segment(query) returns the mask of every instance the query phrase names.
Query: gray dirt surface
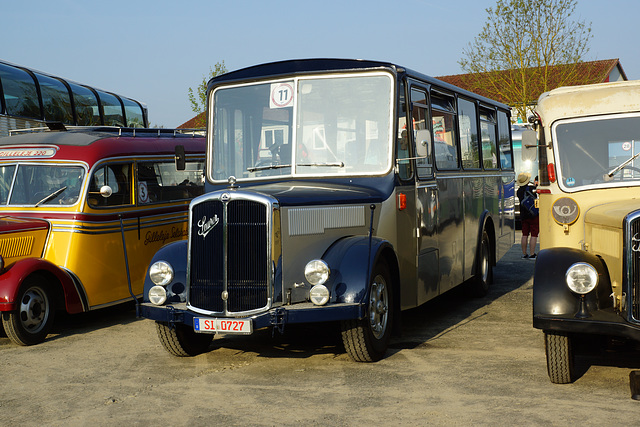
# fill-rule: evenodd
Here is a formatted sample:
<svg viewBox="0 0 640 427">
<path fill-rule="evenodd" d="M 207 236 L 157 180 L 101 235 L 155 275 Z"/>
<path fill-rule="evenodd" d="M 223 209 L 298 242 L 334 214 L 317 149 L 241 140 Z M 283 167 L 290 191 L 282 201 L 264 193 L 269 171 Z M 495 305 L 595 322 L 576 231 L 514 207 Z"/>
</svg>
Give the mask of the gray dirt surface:
<svg viewBox="0 0 640 427">
<path fill-rule="evenodd" d="M 619 343 L 600 350 L 588 348 L 576 358 L 580 376 L 574 384 L 553 385 L 547 377 L 542 332 L 532 328 L 532 276 L 535 261 L 520 259 L 520 250 L 516 244 L 494 270 L 494 284 L 486 298 L 468 299 L 462 290 L 454 290 L 418 308 L 402 313 L 402 335 L 394 338 L 385 359 L 376 363 L 352 363 L 340 343 L 337 325 L 288 326 L 283 337 L 264 329 L 251 336 L 215 337 L 210 352 L 191 358 L 173 358 L 160 346 L 152 320 L 136 319 L 133 304 L 80 315 L 60 317 L 51 336 L 42 344 L 26 348 L 14 345 L 6 338 L 0 338 L 0 364 L 2 371 L 0 406 L 3 426 L 56 426 L 169 425 L 173 426 L 418 425 L 606 425 L 639 424 L 640 402 L 630 399 L 629 372 L 640 367 L 637 348 Z"/>
</svg>

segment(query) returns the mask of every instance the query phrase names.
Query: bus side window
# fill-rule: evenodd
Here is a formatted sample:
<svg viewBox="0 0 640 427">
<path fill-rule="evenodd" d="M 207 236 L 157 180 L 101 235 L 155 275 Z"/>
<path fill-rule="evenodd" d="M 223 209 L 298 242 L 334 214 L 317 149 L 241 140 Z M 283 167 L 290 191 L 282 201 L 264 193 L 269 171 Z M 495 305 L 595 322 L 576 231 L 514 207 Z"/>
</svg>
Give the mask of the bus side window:
<svg viewBox="0 0 640 427">
<path fill-rule="evenodd" d="M 496 130 L 495 112 L 485 109 L 480 109 L 480 120 L 482 143 L 482 151 L 483 165 L 484 169 L 495 169 L 499 168 L 498 161 Z"/>
<path fill-rule="evenodd" d="M 429 125 L 429 115 L 427 99 L 427 95 L 425 91 L 414 88 L 411 89 L 412 117 L 413 139 L 415 145 L 416 161 L 416 165 L 417 173 L 419 178 L 426 178 L 431 177 L 433 171 L 431 161 L 431 154 L 429 151 L 431 146 L 431 135 Z"/>
<path fill-rule="evenodd" d="M 130 188 L 131 188 L 131 164 L 109 164 L 97 169 L 92 176 L 90 182 L 88 198 L 88 204 L 93 207 L 106 207 L 128 205 L 132 204 Z M 112 194 L 108 197 L 101 196 L 100 190 L 105 186 L 111 187 Z"/>
<path fill-rule="evenodd" d="M 396 158 L 398 159 L 398 174 L 401 180 L 407 180 L 411 178 L 412 174 L 412 164 L 411 160 L 406 160 L 411 157 L 409 141 L 409 135 L 407 125 L 407 105 L 405 97 L 405 84 L 404 80 L 399 87 L 399 95 L 397 125 L 398 134 L 397 137 Z"/>
<path fill-rule="evenodd" d="M 453 107 L 453 99 L 443 95 L 432 93 L 431 101 L 432 111 L 432 120 L 434 144 L 435 163 L 438 169 L 445 170 L 458 169 L 458 163 L 457 142 L 455 124 L 455 111 Z"/>
<path fill-rule="evenodd" d="M 513 163 L 510 135 L 510 124 L 506 113 L 502 111 L 498 111 L 498 135 L 500 162 L 501 168 L 505 170 L 511 170 L 514 168 Z"/>
<path fill-rule="evenodd" d="M 480 164 L 479 145 L 476 105 L 474 102 L 462 98 L 458 98 L 458 105 L 459 130 L 461 151 L 462 165 L 464 169 L 480 169 Z"/>
<path fill-rule="evenodd" d="M 191 199 L 204 193 L 204 173 L 203 175 L 204 164 L 203 160 L 187 161 L 185 170 L 177 170 L 173 161 L 139 162 L 137 168 L 137 200 L 138 204 L 160 203 Z"/>
</svg>

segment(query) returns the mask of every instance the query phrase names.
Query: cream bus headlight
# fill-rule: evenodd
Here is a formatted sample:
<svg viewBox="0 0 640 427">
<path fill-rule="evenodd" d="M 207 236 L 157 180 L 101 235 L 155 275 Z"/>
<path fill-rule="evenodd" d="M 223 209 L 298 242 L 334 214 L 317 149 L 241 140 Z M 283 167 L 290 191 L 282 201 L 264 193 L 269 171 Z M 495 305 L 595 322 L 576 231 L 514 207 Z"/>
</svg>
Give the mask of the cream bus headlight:
<svg viewBox="0 0 640 427">
<path fill-rule="evenodd" d="M 598 280 L 598 274 L 595 268 L 590 264 L 579 262 L 570 266 L 566 273 L 566 282 L 570 290 L 578 294 L 584 295 L 592 291 L 596 287 Z"/>
<path fill-rule="evenodd" d="M 321 285 L 325 283 L 328 279 L 330 274 L 330 269 L 326 262 L 318 259 L 310 261 L 305 267 L 304 273 L 307 280 L 311 285 Z"/>
<path fill-rule="evenodd" d="M 161 286 L 156 285 L 150 289 L 148 294 L 149 300 L 152 304 L 157 305 L 162 305 L 167 300 L 167 296 L 165 288 Z"/>
<path fill-rule="evenodd" d="M 329 300 L 330 295 L 329 291 L 326 286 L 321 284 L 313 286 L 309 292 L 309 297 L 311 301 L 314 305 L 325 305 Z"/>
<path fill-rule="evenodd" d="M 174 273 L 173 269 L 170 264 L 164 261 L 158 261 L 151 265 L 149 269 L 149 275 L 152 282 L 156 285 L 161 286 L 165 286 L 171 282 L 174 277 Z"/>
</svg>

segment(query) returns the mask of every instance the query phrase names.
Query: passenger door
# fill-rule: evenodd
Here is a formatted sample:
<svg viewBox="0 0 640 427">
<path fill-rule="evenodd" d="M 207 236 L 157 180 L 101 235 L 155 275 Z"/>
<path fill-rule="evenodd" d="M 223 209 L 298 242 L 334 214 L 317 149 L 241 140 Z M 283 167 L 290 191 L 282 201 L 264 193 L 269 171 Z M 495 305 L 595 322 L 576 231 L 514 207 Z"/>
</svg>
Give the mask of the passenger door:
<svg viewBox="0 0 640 427">
<path fill-rule="evenodd" d="M 431 122 L 429 111 L 428 94 L 427 88 L 412 84 L 410 94 L 412 139 L 416 156 L 416 207 L 418 247 L 418 277 L 417 304 L 419 305 L 438 295 L 440 278 L 438 236 L 438 189 L 434 178 L 432 161 L 433 157 L 432 149 Z"/>
</svg>

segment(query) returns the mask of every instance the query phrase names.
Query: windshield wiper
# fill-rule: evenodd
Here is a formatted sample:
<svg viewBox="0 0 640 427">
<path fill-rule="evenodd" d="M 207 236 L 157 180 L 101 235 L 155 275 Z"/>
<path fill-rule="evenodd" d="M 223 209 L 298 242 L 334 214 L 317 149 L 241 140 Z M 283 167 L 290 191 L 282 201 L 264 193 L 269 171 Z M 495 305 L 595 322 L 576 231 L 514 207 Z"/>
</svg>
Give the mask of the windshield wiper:
<svg viewBox="0 0 640 427">
<path fill-rule="evenodd" d="M 258 166 L 254 167 L 250 167 L 246 169 L 248 172 L 252 172 L 271 169 L 276 169 L 290 167 L 292 166 L 289 164 L 271 164 L 273 165 Z"/>
<path fill-rule="evenodd" d="M 296 166 L 315 167 L 340 167 L 344 167 L 344 163 L 342 162 L 336 162 L 334 163 L 300 163 L 296 164 Z"/>
<path fill-rule="evenodd" d="M 640 156 L 640 152 L 639 152 L 624 162 L 607 173 L 607 177 L 612 178 L 614 175 L 625 167 L 639 156 Z"/>
<path fill-rule="evenodd" d="M 35 207 L 38 207 L 39 205 L 51 200 L 56 197 L 60 194 L 65 190 L 67 189 L 67 186 L 64 186 L 45 197 L 35 204 Z"/>
</svg>

